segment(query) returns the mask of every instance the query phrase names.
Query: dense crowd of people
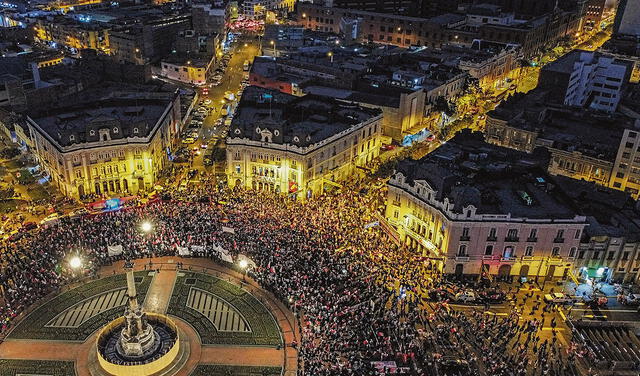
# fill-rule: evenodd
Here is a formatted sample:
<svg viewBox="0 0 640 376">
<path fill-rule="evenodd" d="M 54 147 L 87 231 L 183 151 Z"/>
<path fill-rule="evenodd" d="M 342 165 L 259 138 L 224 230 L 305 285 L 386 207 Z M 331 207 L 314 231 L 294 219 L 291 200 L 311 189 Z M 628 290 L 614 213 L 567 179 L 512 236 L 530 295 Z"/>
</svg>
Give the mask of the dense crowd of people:
<svg viewBox="0 0 640 376">
<path fill-rule="evenodd" d="M 173 195 L 172 200 L 161 200 L 112 212 L 85 216 L 42 227 L 29 236 L 16 241 L 2 243 L 0 270 L 2 334 L 8 331 L 14 317 L 44 296 L 67 282 L 72 274 L 67 265 L 68 257 L 81 254 L 88 274 L 103 265 L 121 257 L 139 258 L 176 254 L 179 247 L 203 246 L 204 256 L 219 257 L 213 250 L 221 247 L 236 255 L 241 253 L 250 257 L 257 266 L 250 274 L 264 287 L 289 304 L 301 319 L 301 342 L 296 344 L 303 375 L 375 375 L 380 373 L 380 361 L 394 361 L 398 370 L 415 375 L 430 375 L 442 356 L 459 358 L 469 366 L 469 374 L 518 375 L 568 375 L 570 359 L 562 355 L 558 343 L 539 340 L 536 334 L 539 328 L 530 322 L 519 322 L 517 310 L 505 319 L 487 316 L 481 312 L 466 315 L 438 302 L 435 306 L 423 299 L 433 282 L 441 278 L 427 261 L 398 246 L 378 227 L 365 228 L 365 224 L 374 222 L 380 193 L 376 191 L 365 193 L 353 190 L 333 195 L 325 195 L 303 203 L 281 196 L 262 192 L 218 190 L 210 184 L 202 184 L 198 190 Z M 108 256 L 107 246 L 122 245 L 126 254 L 119 256 Z M 149 221 L 154 229 L 148 232 L 141 231 L 140 223 Z M 222 225 L 234 230 L 223 232 Z"/>
</svg>

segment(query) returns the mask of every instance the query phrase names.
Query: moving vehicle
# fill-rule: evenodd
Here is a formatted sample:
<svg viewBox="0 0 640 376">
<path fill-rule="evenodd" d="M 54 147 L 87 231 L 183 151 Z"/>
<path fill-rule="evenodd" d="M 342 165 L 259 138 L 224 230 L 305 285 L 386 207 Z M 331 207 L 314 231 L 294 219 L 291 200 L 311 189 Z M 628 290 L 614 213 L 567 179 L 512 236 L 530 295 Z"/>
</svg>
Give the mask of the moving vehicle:
<svg viewBox="0 0 640 376">
<path fill-rule="evenodd" d="M 184 144 L 193 144 L 195 141 L 195 139 L 191 137 L 188 137 L 182 140 L 183 145 Z"/>
<path fill-rule="evenodd" d="M 548 303 L 564 304 L 569 303 L 573 303 L 574 299 L 570 296 L 567 295 L 563 293 L 554 293 L 550 294 L 546 294 L 544 297 L 544 301 Z"/>
<path fill-rule="evenodd" d="M 224 99 L 230 101 L 234 101 L 235 99 L 235 94 L 230 91 L 226 91 L 224 95 Z"/>
<path fill-rule="evenodd" d="M 250 65 L 250 64 L 249 60 L 245 60 L 243 64 L 243 71 L 249 71 Z"/>
</svg>

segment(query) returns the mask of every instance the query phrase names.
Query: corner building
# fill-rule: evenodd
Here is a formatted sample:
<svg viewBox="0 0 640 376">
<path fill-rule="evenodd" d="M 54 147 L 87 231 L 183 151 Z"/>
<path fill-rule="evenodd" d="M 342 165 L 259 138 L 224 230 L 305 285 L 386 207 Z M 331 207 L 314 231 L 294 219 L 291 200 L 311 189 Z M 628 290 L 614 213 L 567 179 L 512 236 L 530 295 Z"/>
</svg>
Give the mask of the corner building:
<svg viewBox="0 0 640 376">
<path fill-rule="evenodd" d="M 58 187 L 62 193 L 69 197 L 78 198 L 91 194 L 108 197 L 142 193 L 153 188 L 158 174 L 168 162 L 172 141 L 180 127 L 180 102 L 178 93 L 106 92 L 100 93 L 85 93 L 85 101 L 35 113 L 27 117 L 27 125 L 34 144 L 34 152 L 42 167 L 49 175 L 52 183 Z"/>
<path fill-rule="evenodd" d="M 297 199 L 305 199 L 339 187 L 343 183 L 357 178 L 379 154 L 382 132 L 382 115 L 379 109 L 364 108 L 354 104 L 325 97 L 309 95 L 299 97 L 250 85 L 244 92 L 231 125 L 226 147 L 228 183 L 230 187 L 242 187 L 260 191 L 269 191 L 286 194 Z"/>
<path fill-rule="evenodd" d="M 435 269 L 448 274 L 478 276 L 481 272 L 500 277 L 519 276 L 550 279 L 566 276 L 571 270 L 587 219 L 577 214 L 565 201 L 560 191 L 552 184 L 544 170 L 543 163 L 526 154 L 485 143 L 481 134 L 464 132 L 419 161 L 407 160 L 400 162 L 396 173 L 388 183 L 388 196 L 385 216 L 405 246 L 428 258 Z"/>
</svg>

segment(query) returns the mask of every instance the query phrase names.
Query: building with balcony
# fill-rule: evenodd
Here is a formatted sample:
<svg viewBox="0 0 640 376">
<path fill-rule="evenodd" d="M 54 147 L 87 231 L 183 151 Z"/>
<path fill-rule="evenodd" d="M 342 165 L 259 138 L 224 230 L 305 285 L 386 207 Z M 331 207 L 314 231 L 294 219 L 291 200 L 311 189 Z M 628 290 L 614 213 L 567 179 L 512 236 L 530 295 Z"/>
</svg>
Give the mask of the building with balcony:
<svg viewBox="0 0 640 376">
<path fill-rule="evenodd" d="M 635 198 L 640 197 L 640 120 L 618 113 L 608 114 L 591 110 L 570 108 L 562 105 L 553 105 L 553 100 L 549 100 L 549 93 L 543 90 L 536 89 L 525 95 L 519 93 L 494 110 L 488 113 L 485 131 L 487 142 L 498 145 L 532 153 L 536 148 L 544 148 L 550 153 L 548 172 L 554 175 L 561 175 L 577 179 L 581 179 L 628 192 Z"/>
<path fill-rule="evenodd" d="M 68 197 L 79 198 L 92 194 L 108 197 L 140 193 L 151 190 L 156 181 L 157 175 L 167 164 L 172 142 L 180 127 L 180 102 L 178 92 L 168 93 L 124 92 L 103 89 L 82 92 L 82 98 L 75 97 L 57 105 L 32 111 L 26 119 L 33 146 L 33 152 L 55 186 Z"/>
<path fill-rule="evenodd" d="M 586 216 L 588 224 L 583 233 L 579 247 L 574 260 L 574 274 L 582 278 L 592 278 L 609 282 L 626 283 L 636 283 L 640 276 L 640 207 L 628 193 L 595 185 L 594 183 L 558 176 L 553 179 L 554 183 L 565 195 L 574 208 L 582 215 Z"/>
<path fill-rule="evenodd" d="M 556 278 L 565 276 L 571 269 L 587 219 L 567 205 L 562 194 L 550 181 L 544 169 L 545 161 L 531 155 L 486 143 L 480 133 L 463 132 L 421 160 L 405 160 L 400 163 L 395 174 L 388 183 L 388 194 L 385 218 L 397 231 L 402 242 L 417 253 L 430 259 L 433 267 L 447 274 L 464 275 L 478 275 L 482 273 L 504 277 L 514 276 Z"/>
<path fill-rule="evenodd" d="M 380 110 L 367 108 L 343 101 L 310 95 L 299 97 L 250 85 L 244 92 L 230 127 L 226 148 L 227 162 L 227 178 L 229 186 L 248 188 L 258 191 L 268 191 L 287 194 L 298 199 L 305 199 L 335 188 L 359 175 L 379 154 L 382 130 Z"/>
</svg>

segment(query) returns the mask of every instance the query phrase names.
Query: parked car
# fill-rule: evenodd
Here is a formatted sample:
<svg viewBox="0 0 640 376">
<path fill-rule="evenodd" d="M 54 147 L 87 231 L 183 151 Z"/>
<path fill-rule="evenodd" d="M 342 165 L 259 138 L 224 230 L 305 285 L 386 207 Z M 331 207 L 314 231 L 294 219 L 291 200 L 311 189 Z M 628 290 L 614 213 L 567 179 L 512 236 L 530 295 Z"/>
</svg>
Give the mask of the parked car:
<svg viewBox="0 0 640 376">
<path fill-rule="evenodd" d="M 45 217 L 41 222 L 41 224 L 47 224 L 54 223 L 58 221 L 60 217 L 60 214 L 58 213 L 53 213 Z"/>
<path fill-rule="evenodd" d="M 544 297 L 544 301 L 548 303 L 564 304 L 569 303 L 573 303 L 574 299 L 570 296 L 563 293 L 553 293 L 551 294 L 546 294 Z"/>
<path fill-rule="evenodd" d="M 27 232 L 37 228 L 37 224 L 34 222 L 25 222 L 21 227 L 20 231 L 23 232 Z"/>
<path fill-rule="evenodd" d="M 624 296 L 623 304 L 631 306 L 640 306 L 640 294 L 630 294 L 626 296 Z"/>
<path fill-rule="evenodd" d="M 445 289 L 431 289 L 428 293 L 430 300 L 438 302 L 447 300 L 451 300 L 454 298 L 454 294 L 449 291 Z"/>
<path fill-rule="evenodd" d="M 191 137 L 188 137 L 182 140 L 183 145 L 184 144 L 193 144 L 195 141 L 195 139 Z"/>
<path fill-rule="evenodd" d="M 469 291 L 465 292 L 459 293 L 455 295 L 454 299 L 456 302 L 465 303 L 474 303 L 478 301 L 478 297 L 475 293 L 471 291 Z"/>
<path fill-rule="evenodd" d="M 387 144 L 389 145 L 382 145 L 381 148 L 383 150 L 392 150 L 396 148 L 397 148 L 397 146 L 392 144 Z"/>
<path fill-rule="evenodd" d="M 85 208 L 78 208 L 80 209 L 73 210 L 69 215 L 70 218 L 78 218 L 89 214 L 89 211 Z"/>
<path fill-rule="evenodd" d="M 483 302 L 488 303 L 494 304 L 503 302 L 505 300 L 506 296 L 505 292 L 497 289 L 487 289 L 478 293 L 479 297 Z"/>
</svg>

